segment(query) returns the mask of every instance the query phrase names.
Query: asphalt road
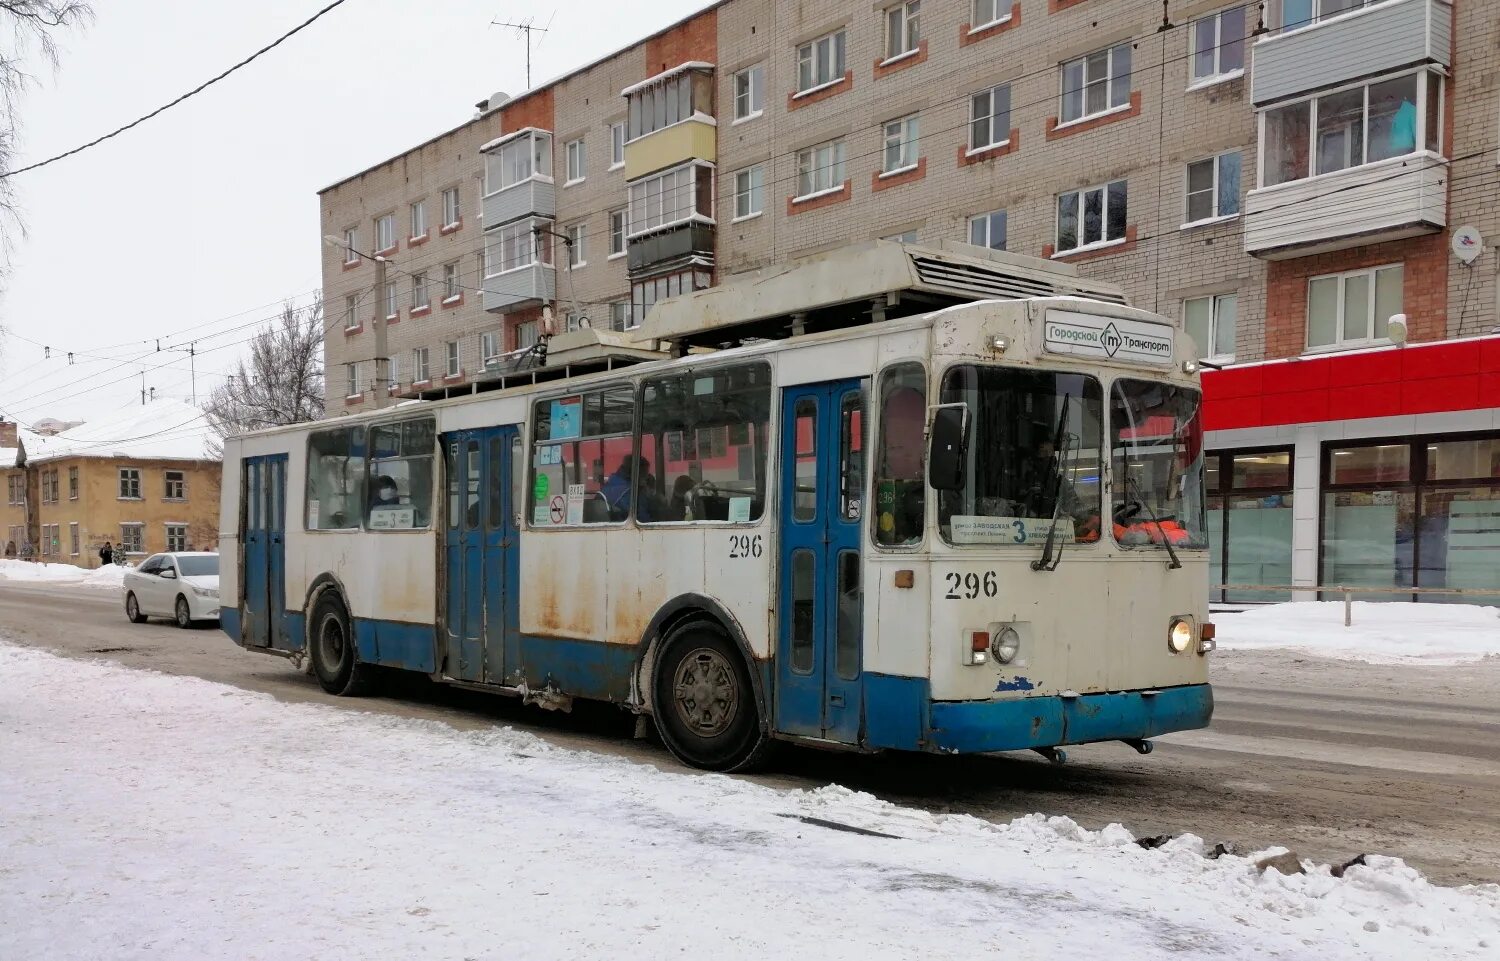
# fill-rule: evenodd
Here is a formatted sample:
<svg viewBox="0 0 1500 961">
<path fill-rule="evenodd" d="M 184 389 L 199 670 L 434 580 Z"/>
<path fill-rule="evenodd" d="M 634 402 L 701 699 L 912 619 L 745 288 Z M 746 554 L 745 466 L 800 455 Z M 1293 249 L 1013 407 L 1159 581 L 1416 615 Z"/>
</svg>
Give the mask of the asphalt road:
<svg viewBox="0 0 1500 961">
<path fill-rule="evenodd" d="M 1212 729 L 1160 738 L 1154 753 L 1143 757 L 1120 743 L 1070 747 L 1068 764 L 1054 766 L 1030 754 L 972 757 L 864 756 L 791 749 L 754 781 L 800 789 L 833 782 L 902 803 L 999 820 L 1038 811 L 1069 816 L 1091 829 L 1117 820 L 1138 835 L 1192 831 L 1210 842 L 1231 841 L 1243 852 L 1279 843 L 1313 859 L 1338 862 L 1364 852 L 1399 856 L 1442 883 L 1500 882 L 1500 660 L 1457 668 L 1369 666 L 1281 653 L 1215 654 L 1216 714 Z M 70 656 L 106 658 L 131 666 L 202 678 L 295 701 L 437 720 L 465 730 L 505 723 L 567 747 L 614 754 L 666 768 L 678 766 L 656 742 L 632 739 L 630 719 L 608 706 L 584 705 L 567 715 L 522 706 L 512 699 L 434 686 L 422 678 L 395 677 L 381 697 L 334 699 L 284 659 L 243 652 L 213 627 L 184 632 L 164 623 L 129 624 L 113 591 L 29 587 L 0 581 L 0 638 Z"/>
</svg>

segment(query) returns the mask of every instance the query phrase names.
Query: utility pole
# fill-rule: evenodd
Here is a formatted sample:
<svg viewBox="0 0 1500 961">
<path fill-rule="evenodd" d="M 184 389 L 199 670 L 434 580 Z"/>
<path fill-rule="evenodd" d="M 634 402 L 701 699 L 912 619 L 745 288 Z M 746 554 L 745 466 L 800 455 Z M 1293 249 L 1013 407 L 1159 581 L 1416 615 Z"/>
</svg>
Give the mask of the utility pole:
<svg viewBox="0 0 1500 961">
<path fill-rule="evenodd" d="M 385 257 L 377 255 L 373 258 L 375 262 L 376 307 L 374 324 L 375 346 L 375 378 L 374 391 L 375 407 L 379 409 L 386 406 L 388 395 L 389 371 L 389 359 L 387 355 L 387 313 L 386 292 L 388 263 Z"/>
<path fill-rule="evenodd" d="M 192 404 L 196 406 L 195 342 L 191 342 L 188 348 L 171 347 L 163 348 L 160 345 L 160 338 L 156 340 L 158 353 L 165 349 L 169 352 L 185 352 L 189 354 L 190 362 L 190 372 L 192 388 Z"/>
<path fill-rule="evenodd" d="M 146 391 L 145 372 L 144 369 L 141 373 L 142 382 L 141 391 L 141 402 L 144 407 L 146 404 Z"/>
<path fill-rule="evenodd" d="M 519 23 L 512 22 L 492 21 L 492 25 L 511 28 L 524 33 L 526 49 L 526 89 L 531 90 L 531 42 L 533 33 L 544 34 L 549 31 L 547 27 L 536 28 L 531 17 Z M 548 25 L 550 26 L 551 18 L 549 17 Z M 541 46 L 539 40 L 537 46 Z"/>
</svg>

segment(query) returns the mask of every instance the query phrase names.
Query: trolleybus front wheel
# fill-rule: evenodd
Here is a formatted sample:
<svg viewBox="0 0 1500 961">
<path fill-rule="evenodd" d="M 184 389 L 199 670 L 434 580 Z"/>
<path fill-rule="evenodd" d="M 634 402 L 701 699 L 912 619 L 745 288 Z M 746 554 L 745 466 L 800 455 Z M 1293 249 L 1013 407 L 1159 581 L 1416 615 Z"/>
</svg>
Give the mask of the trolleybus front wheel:
<svg viewBox="0 0 1500 961">
<path fill-rule="evenodd" d="M 370 666 L 359 664 L 347 611 L 341 598 L 334 591 L 327 591 L 320 596 L 314 608 L 313 629 L 310 641 L 313 668 L 321 686 L 329 693 L 342 696 L 355 696 L 363 693 L 369 684 Z"/>
<path fill-rule="evenodd" d="M 707 770 L 728 771 L 745 770 L 763 761 L 772 743 L 761 725 L 760 711 L 747 665 L 739 650 L 717 625 L 696 620 L 675 630 L 666 638 L 656 664 L 653 709 L 657 728 L 668 749 L 684 763 Z"/>
</svg>

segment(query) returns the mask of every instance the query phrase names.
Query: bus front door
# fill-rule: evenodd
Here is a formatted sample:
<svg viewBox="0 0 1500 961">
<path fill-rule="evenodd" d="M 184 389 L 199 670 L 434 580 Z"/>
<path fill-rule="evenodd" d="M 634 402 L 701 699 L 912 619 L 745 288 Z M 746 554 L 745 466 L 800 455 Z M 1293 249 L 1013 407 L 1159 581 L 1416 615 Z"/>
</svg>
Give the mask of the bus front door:
<svg viewBox="0 0 1500 961">
<path fill-rule="evenodd" d="M 240 539 L 243 594 L 241 601 L 242 644 L 286 649 L 284 617 L 285 564 L 285 490 L 287 454 L 248 457 L 243 461 L 242 480 L 243 527 Z"/>
<path fill-rule="evenodd" d="M 779 565 L 779 621 L 776 664 L 776 729 L 781 732 L 854 744 L 861 739 L 862 703 L 862 592 L 860 580 L 860 519 L 862 515 L 864 391 L 858 380 L 790 387 L 783 391 Z"/>
<path fill-rule="evenodd" d="M 448 503 L 445 537 L 445 676 L 460 680 L 501 684 L 519 668 L 518 614 L 515 593 L 518 580 L 518 530 L 512 468 L 517 456 L 518 433 L 513 426 L 456 432 L 445 435 Z"/>
</svg>

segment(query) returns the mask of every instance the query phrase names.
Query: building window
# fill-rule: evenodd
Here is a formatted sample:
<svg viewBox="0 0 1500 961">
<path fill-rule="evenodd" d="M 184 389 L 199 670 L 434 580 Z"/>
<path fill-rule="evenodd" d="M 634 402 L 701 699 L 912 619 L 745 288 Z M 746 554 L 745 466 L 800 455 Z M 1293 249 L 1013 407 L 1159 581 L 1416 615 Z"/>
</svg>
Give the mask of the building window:
<svg viewBox="0 0 1500 961">
<path fill-rule="evenodd" d="M 632 183 L 629 188 L 628 232 L 633 237 L 693 219 L 713 222 L 712 204 L 714 189 L 713 170 L 705 165 L 690 163 Z"/>
<path fill-rule="evenodd" d="M 429 308 L 430 304 L 426 273 L 420 272 L 412 275 L 411 282 L 411 306 L 414 311 Z"/>
<path fill-rule="evenodd" d="M 425 201 L 419 201 L 410 205 L 410 239 L 419 239 L 427 236 L 427 222 Z"/>
<path fill-rule="evenodd" d="M 119 499 L 141 499 L 141 471 L 136 468 L 120 468 L 118 472 L 119 484 Z"/>
<path fill-rule="evenodd" d="M 347 228 L 344 232 L 344 264 L 350 264 L 357 263 L 360 259 L 357 246 L 357 228 Z"/>
<path fill-rule="evenodd" d="M 345 315 L 344 326 L 345 330 L 357 329 L 360 325 L 360 321 L 357 313 L 358 307 L 358 296 L 353 294 L 346 295 Z"/>
<path fill-rule="evenodd" d="M 587 262 L 586 257 L 586 230 L 584 224 L 575 224 L 567 227 L 565 232 L 567 239 L 568 263 L 570 268 L 585 266 Z"/>
<path fill-rule="evenodd" d="M 629 301 L 610 302 L 610 329 L 619 332 L 623 332 L 636 326 L 631 314 Z"/>
<path fill-rule="evenodd" d="M 171 552 L 181 552 L 187 550 L 187 525 L 167 524 L 165 528 L 166 540 L 166 551 Z"/>
<path fill-rule="evenodd" d="M 1188 164 L 1186 176 L 1186 220 L 1188 224 L 1236 215 L 1240 212 L 1240 177 L 1241 155 L 1236 151 Z"/>
<path fill-rule="evenodd" d="M 461 217 L 459 187 L 453 187 L 443 191 L 444 226 L 451 227 L 458 225 Z"/>
<path fill-rule="evenodd" d="M 445 374 L 448 378 L 458 377 L 461 373 L 460 343 L 456 340 L 447 342 L 445 346 L 446 365 Z"/>
<path fill-rule="evenodd" d="M 79 556 L 81 551 L 80 526 L 78 522 L 71 522 L 69 525 L 70 541 L 70 552 L 72 556 Z"/>
<path fill-rule="evenodd" d="M 1385 338 L 1387 323 L 1391 316 L 1402 311 L 1404 270 L 1401 264 L 1311 278 L 1308 292 L 1308 329 L 1307 344 L 1309 348 L 1361 344 Z"/>
<path fill-rule="evenodd" d="M 845 179 L 845 144 L 843 140 L 837 140 L 801 150 L 798 155 L 797 199 L 805 198 L 821 192 L 835 190 L 841 188 Z"/>
<path fill-rule="evenodd" d="M 376 253 L 383 252 L 394 248 L 396 244 L 395 233 L 395 214 L 386 214 L 375 220 Z"/>
<path fill-rule="evenodd" d="M 975 32 L 1011 18 L 1011 7 L 1006 5 L 1003 0 L 974 0 L 972 11 L 970 33 Z"/>
<path fill-rule="evenodd" d="M 386 319 L 391 321 L 399 316 L 399 310 L 397 294 L 397 281 L 386 281 L 383 299 Z"/>
<path fill-rule="evenodd" d="M 43 470 L 40 475 L 41 487 L 41 499 L 44 504 L 54 503 L 57 500 L 55 491 L 56 487 L 55 481 L 56 473 L 55 468 L 51 470 Z"/>
<path fill-rule="evenodd" d="M 459 262 L 452 262 L 444 265 L 443 269 L 444 297 L 445 301 L 457 299 L 461 293 L 461 286 L 459 280 Z"/>
<path fill-rule="evenodd" d="M 544 264 L 552 264 L 552 242 L 538 243 L 533 234 L 533 224 L 528 220 L 521 220 L 489 233 L 485 255 L 485 269 L 487 278 L 510 271 L 531 266 L 539 261 Z"/>
<path fill-rule="evenodd" d="M 394 391 L 399 389 L 401 384 L 399 372 L 399 364 L 396 358 L 393 357 L 385 359 L 386 371 L 386 382 L 388 391 Z"/>
<path fill-rule="evenodd" d="M 761 214 L 763 210 L 763 168 L 760 164 L 735 172 L 735 219 L 744 219 Z"/>
<path fill-rule="evenodd" d="M 1245 25 L 1245 6 L 1233 6 L 1193 22 L 1190 31 L 1192 66 L 1192 84 L 1198 85 L 1211 83 L 1241 75 L 1244 69 Z"/>
<path fill-rule="evenodd" d="M 763 112 L 764 82 L 764 66 L 758 64 L 735 73 L 733 80 L 734 102 L 734 121 L 741 121 L 760 116 Z"/>
<path fill-rule="evenodd" d="M 1105 185 L 1059 195 L 1058 201 L 1056 253 L 1062 253 L 1120 241 L 1125 238 L 1127 215 L 1127 181 L 1120 180 Z"/>
<path fill-rule="evenodd" d="M 626 251 L 626 208 L 620 208 L 609 212 L 610 235 L 609 240 L 609 257 L 613 258 L 623 255 Z"/>
<path fill-rule="evenodd" d="M 1293 482 L 1291 449 L 1214 451 L 1204 458 L 1210 564 L 1210 600 L 1235 603 L 1291 600 L 1288 592 L 1260 591 L 1219 591 L 1219 585 L 1291 585 L 1292 579 Z"/>
<path fill-rule="evenodd" d="M 529 131 L 508 141 L 498 148 L 485 154 L 486 193 L 491 194 L 534 178 L 549 180 L 551 175 L 551 135 L 538 131 Z"/>
<path fill-rule="evenodd" d="M 1062 64 L 1062 123 L 1070 123 L 1126 106 L 1130 100 L 1131 66 L 1131 46 L 1127 42 Z"/>
<path fill-rule="evenodd" d="M 917 165 L 919 150 L 919 116 L 914 114 L 888 122 L 884 126 L 883 161 L 883 173 L 892 173 L 913 168 Z"/>
<path fill-rule="evenodd" d="M 538 342 L 538 326 L 535 320 L 518 323 L 515 328 L 516 336 L 516 346 L 518 350 L 534 347 Z"/>
<path fill-rule="evenodd" d="M 586 178 L 586 158 L 585 145 L 582 138 L 568 142 L 565 147 L 566 163 L 566 179 L 565 186 L 582 181 Z"/>
<path fill-rule="evenodd" d="M 185 472 L 175 470 L 167 470 L 164 475 L 164 497 L 168 500 L 185 500 Z"/>
<path fill-rule="evenodd" d="M 13 505 L 22 505 L 25 501 L 25 475 L 18 473 L 14 473 L 7 477 L 8 485 L 8 504 Z"/>
<path fill-rule="evenodd" d="M 1005 250 L 1007 241 L 1007 214 L 1005 210 L 998 210 L 969 218 L 969 244 L 999 250 Z"/>
<path fill-rule="evenodd" d="M 634 140 L 660 129 L 692 118 L 695 114 L 712 115 L 713 93 L 711 75 L 700 70 L 688 70 L 630 90 L 628 94 L 627 140 Z"/>
<path fill-rule="evenodd" d="M 70 467 L 68 471 L 69 495 L 69 500 L 77 500 L 79 497 L 79 469 L 76 467 Z"/>
<path fill-rule="evenodd" d="M 120 528 L 121 532 L 119 542 L 123 550 L 128 554 L 139 554 L 144 553 L 144 544 L 143 537 L 144 525 L 140 523 L 121 523 Z"/>
<path fill-rule="evenodd" d="M 481 334 L 481 361 L 484 367 L 488 368 L 498 363 L 501 353 L 499 332 L 494 331 L 486 331 Z"/>
<path fill-rule="evenodd" d="M 59 553 L 59 524 L 43 524 L 41 528 L 42 537 L 41 552 L 43 556 L 53 556 Z"/>
<path fill-rule="evenodd" d="M 1200 357 L 1230 359 L 1234 356 L 1237 319 L 1237 295 L 1232 293 L 1187 299 L 1183 303 L 1184 327 L 1198 348 Z"/>
<path fill-rule="evenodd" d="M 917 51 L 920 40 L 919 16 L 920 12 L 920 0 L 907 0 L 907 2 L 885 9 L 885 59 L 890 60 Z"/>
<path fill-rule="evenodd" d="M 797 51 L 798 73 L 798 92 L 805 93 L 815 88 L 841 80 L 845 74 L 845 31 L 841 29 L 800 46 Z"/>
<path fill-rule="evenodd" d="M 346 397 L 356 397 L 361 394 L 360 367 L 359 362 L 346 363 Z"/>
<path fill-rule="evenodd" d="M 430 380 L 429 357 L 429 348 L 425 347 L 414 348 L 412 355 L 413 383 L 426 383 Z"/>
<path fill-rule="evenodd" d="M 1010 91 L 1008 83 L 971 95 L 971 101 L 969 149 L 974 152 L 1008 143 L 1011 129 L 1010 114 Z"/>
<path fill-rule="evenodd" d="M 1398 157 L 1422 150 L 1441 151 L 1442 80 L 1438 75 L 1425 71 L 1334 92 L 1265 111 L 1261 126 L 1262 186 L 1269 186 Z"/>
<path fill-rule="evenodd" d="M 632 285 L 632 304 L 631 311 L 632 325 L 638 325 L 654 306 L 658 302 L 674 296 L 708 288 L 711 284 L 711 276 L 707 271 L 683 271 L 638 282 Z"/>
<path fill-rule="evenodd" d="M 900 233 L 886 236 L 879 238 L 882 240 L 904 244 L 912 244 L 918 242 L 918 231 L 915 229 L 910 229 Z"/>
<path fill-rule="evenodd" d="M 611 124 L 610 128 L 611 148 L 610 170 L 617 169 L 624 166 L 624 147 L 626 135 L 626 123 L 622 121 Z"/>
<path fill-rule="evenodd" d="M 1308 26 L 1320 20 L 1359 9 L 1380 0 L 1283 0 L 1281 22 L 1283 30 L 1293 30 Z"/>
</svg>

